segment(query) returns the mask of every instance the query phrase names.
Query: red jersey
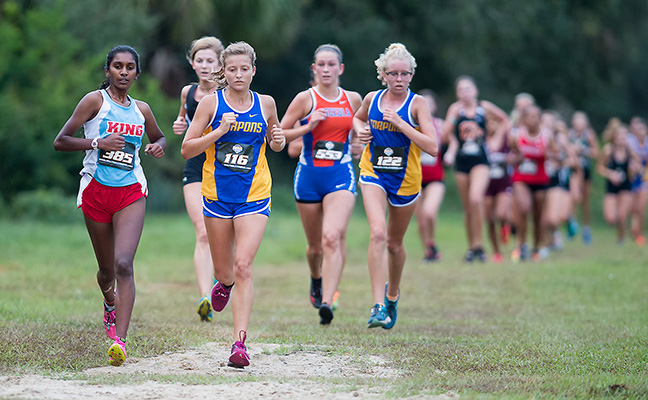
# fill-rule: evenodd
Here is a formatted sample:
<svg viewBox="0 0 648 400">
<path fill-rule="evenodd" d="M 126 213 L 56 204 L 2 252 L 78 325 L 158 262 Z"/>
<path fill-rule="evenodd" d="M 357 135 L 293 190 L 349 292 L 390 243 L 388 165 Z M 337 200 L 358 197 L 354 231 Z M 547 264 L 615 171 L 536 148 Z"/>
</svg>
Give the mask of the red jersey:
<svg viewBox="0 0 648 400">
<path fill-rule="evenodd" d="M 421 152 L 422 183 L 425 183 L 443 181 L 444 175 L 444 169 L 441 161 L 442 157 L 441 153 L 434 157 L 422 151 Z M 433 122 L 436 132 L 437 142 L 440 148 L 441 138 L 441 131 L 443 123 L 443 119 L 434 117 Z"/>
<path fill-rule="evenodd" d="M 316 88 L 309 88 L 313 104 L 313 108 L 307 117 L 309 120 L 313 111 L 320 109 L 325 110 L 327 118 L 321 121 L 314 129 L 303 136 L 304 145 L 300 159 L 300 163 L 317 167 L 324 167 L 336 164 L 350 162 L 352 158 L 350 152 L 349 135 L 353 125 L 353 110 L 346 93 L 342 88 L 338 88 L 340 94 L 334 99 L 327 99 L 318 93 Z"/>
<path fill-rule="evenodd" d="M 518 127 L 517 146 L 523 158 L 519 165 L 515 166 L 512 178 L 513 182 L 522 182 L 535 185 L 543 185 L 549 183 L 549 178 L 545 170 L 545 163 L 549 132 L 545 129 L 541 129 L 537 136 L 533 137 L 529 136 L 527 129 L 523 127 Z"/>
</svg>

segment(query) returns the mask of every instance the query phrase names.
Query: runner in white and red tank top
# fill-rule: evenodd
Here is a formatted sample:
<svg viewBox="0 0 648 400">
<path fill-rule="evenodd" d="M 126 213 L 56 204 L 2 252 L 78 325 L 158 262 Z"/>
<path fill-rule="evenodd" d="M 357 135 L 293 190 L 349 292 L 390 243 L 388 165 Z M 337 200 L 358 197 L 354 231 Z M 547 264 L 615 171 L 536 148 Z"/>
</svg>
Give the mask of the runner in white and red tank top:
<svg viewBox="0 0 648 400">
<path fill-rule="evenodd" d="M 545 170 L 545 162 L 549 147 L 555 152 L 551 133 L 540 125 L 540 108 L 536 106 L 530 106 L 522 110 L 520 124 L 515 135 L 510 138 L 511 149 L 516 159 L 514 164 L 513 181 L 513 200 L 517 210 L 516 215 L 517 219 L 516 224 L 518 245 L 511 255 L 511 259 L 515 262 L 529 258 L 528 249 L 526 242 L 527 222 L 529 212 L 533 212 L 534 232 L 533 230 L 534 244 L 533 257 L 535 261 L 539 259 L 538 249 L 542 241 L 541 219 L 549 178 Z"/>
</svg>

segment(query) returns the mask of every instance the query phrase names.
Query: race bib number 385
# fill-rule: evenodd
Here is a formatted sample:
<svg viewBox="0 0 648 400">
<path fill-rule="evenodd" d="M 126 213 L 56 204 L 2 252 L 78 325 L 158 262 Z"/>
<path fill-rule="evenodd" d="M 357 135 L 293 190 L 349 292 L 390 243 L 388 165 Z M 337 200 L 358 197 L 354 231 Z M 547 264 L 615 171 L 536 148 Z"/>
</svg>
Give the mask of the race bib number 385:
<svg viewBox="0 0 648 400">
<path fill-rule="evenodd" d="M 124 170 L 133 170 L 135 158 L 135 144 L 126 141 L 124 148 L 122 150 L 112 151 L 99 150 L 99 155 L 98 164 L 105 165 Z"/>
<path fill-rule="evenodd" d="M 227 142 L 222 142 L 218 144 L 217 159 L 222 165 L 235 172 L 247 173 L 251 171 L 253 163 L 253 156 L 254 146 L 252 145 Z"/>
<path fill-rule="evenodd" d="M 405 165 L 405 147 L 391 147 L 375 146 L 374 149 L 372 162 L 374 167 L 374 170 L 380 172 L 397 172 L 402 170 Z"/>
</svg>

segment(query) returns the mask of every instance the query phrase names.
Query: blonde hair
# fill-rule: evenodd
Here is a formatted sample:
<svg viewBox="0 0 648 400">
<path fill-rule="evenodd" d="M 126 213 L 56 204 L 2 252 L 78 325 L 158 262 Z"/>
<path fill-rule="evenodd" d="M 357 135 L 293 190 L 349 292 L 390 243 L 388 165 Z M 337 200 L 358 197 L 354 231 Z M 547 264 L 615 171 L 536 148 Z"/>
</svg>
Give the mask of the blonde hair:
<svg viewBox="0 0 648 400">
<path fill-rule="evenodd" d="M 412 73 L 413 73 L 417 65 L 415 59 L 402 43 L 391 43 L 374 63 L 377 68 L 377 79 L 382 82 L 383 85 L 386 85 L 386 81 L 384 80 L 383 75 L 389 62 L 395 59 L 402 60 L 408 62 Z"/>
<path fill-rule="evenodd" d="M 245 55 L 249 56 L 253 67 L 256 67 L 256 54 L 252 46 L 243 41 L 240 41 L 229 44 L 220 54 L 220 67 L 214 74 L 214 80 L 218 82 L 220 87 L 227 87 L 227 82 L 225 76 L 225 63 L 228 57 L 238 55 Z"/>
<path fill-rule="evenodd" d="M 191 64 L 195 56 L 198 51 L 207 49 L 212 50 L 216 53 L 216 57 L 220 60 L 221 53 L 222 53 L 224 48 L 222 42 L 218 38 L 211 36 L 204 36 L 191 42 L 190 48 L 186 56 L 187 61 Z"/>
<path fill-rule="evenodd" d="M 609 119 L 609 120 L 603 132 L 602 136 L 605 143 L 612 143 L 616 137 L 619 128 L 623 126 L 622 122 L 618 117 L 613 117 Z"/>
</svg>

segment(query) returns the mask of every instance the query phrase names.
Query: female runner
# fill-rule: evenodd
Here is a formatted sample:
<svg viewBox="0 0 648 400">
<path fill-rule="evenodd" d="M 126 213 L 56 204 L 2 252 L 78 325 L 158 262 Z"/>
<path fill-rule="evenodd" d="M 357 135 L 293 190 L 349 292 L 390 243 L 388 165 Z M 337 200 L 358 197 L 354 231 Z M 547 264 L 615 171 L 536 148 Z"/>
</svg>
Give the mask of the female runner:
<svg viewBox="0 0 648 400">
<path fill-rule="evenodd" d="M 186 208 L 195 230 L 196 240 L 193 259 L 198 286 L 201 297 L 198 303 L 197 312 L 202 321 L 211 322 L 212 318 L 211 302 L 209 293 L 214 283 L 212 263 L 202 210 L 202 197 L 201 193 L 203 164 L 205 160 L 205 152 L 187 160 L 183 172 L 183 189 Z M 218 89 L 218 83 L 213 80 L 213 72 L 219 68 L 219 60 L 223 47 L 221 41 L 214 37 L 203 37 L 192 42 L 189 53 L 187 58 L 199 79 L 199 83 L 185 86 L 181 92 L 181 105 L 179 114 L 173 125 L 174 134 L 182 135 L 193 118 L 199 101 L 205 96 L 214 92 Z"/>
<path fill-rule="evenodd" d="M 487 147 L 491 149 L 499 149 L 506 133 L 510 130 L 510 124 L 506 113 L 489 101 L 478 100 L 478 90 L 473 78 L 466 76 L 457 78 L 455 89 L 458 100 L 449 107 L 443 127 L 442 137 L 444 143 L 448 142 L 451 135 L 455 135 L 459 144 L 458 149 L 450 147 L 444 157 L 447 164 L 455 166 L 455 179 L 464 210 L 464 219 L 469 247 L 464 260 L 471 263 L 475 258 L 483 262 L 487 261 L 483 246 L 482 236 L 483 204 L 486 190 L 489 183 L 489 167 Z M 491 120 L 496 124 L 497 128 L 491 139 L 486 140 L 486 126 L 487 120 Z"/>
<path fill-rule="evenodd" d="M 368 264 L 374 304 L 368 323 L 368 328 L 379 327 L 390 329 L 395 325 L 397 317 L 397 305 L 400 293 L 399 288 L 406 256 L 403 239 L 415 208 L 415 203 L 421 188 L 421 174 L 420 155 L 421 149 L 432 156 L 437 156 L 438 147 L 431 114 L 425 99 L 411 92 L 409 87 L 416 65 L 415 60 L 402 43 L 392 43 L 375 62 L 379 80 L 388 88 L 367 93 L 353 120 L 354 129 L 358 134 L 361 143 L 367 144 L 360 160 L 360 178 L 364 205 L 370 228 L 370 240 L 368 252 Z"/>
<path fill-rule="evenodd" d="M 126 359 L 126 340 L 135 298 L 133 263 L 143 228 L 148 188 L 140 161 L 139 152 L 145 132 L 150 142 L 145 147 L 143 152 L 157 158 L 163 157 L 167 142 L 148 104 L 131 98 L 127 93 L 141 72 L 138 53 L 131 46 L 117 46 L 108 53 L 104 68 L 106 79 L 97 90 L 85 95 L 56 137 L 53 147 L 58 151 L 85 151 L 80 188 L 76 204 L 83 212 L 86 226 L 93 246 L 98 265 L 97 281 L 104 297 L 104 329 L 113 342 L 108 351 L 110 365 L 120 366 Z M 73 137 L 83 125 L 85 138 Z"/>
<path fill-rule="evenodd" d="M 252 273 L 252 264 L 262 240 L 270 210 L 271 177 L 265 153 L 267 143 L 273 151 L 281 151 L 285 145 L 285 137 L 279 125 L 275 103 L 272 97 L 251 91 L 250 86 L 256 71 L 256 55 L 253 48 L 245 42 L 237 42 L 229 45 L 221 54 L 219 80 L 225 88 L 203 98 L 200 103 L 183 141 L 181 152 L 185 160 L 206 151 L 202 185 L 203 211 L 217 283 L 212 287 L 211 298 L 213 310 L 220 313 L 227 304 L 234 285 L 232 307 L 235 343 L 232 347 L 228 365 L 241 368 L 250 364 L 245 344 L 254 296 Z"/>
<path fill-rule="evenodd" d="M 363 101 L 358 93 L 344 90 L 339 85 L 339 79 L 344 70 L 341 51 L 336 45 L 324 44 L 315 50 L 312 68 L 316 85 L 298 94 L 290 104 L 281 122 L 288 142 L 301 139 L 303 146 L 294 178 L 294 194 L 308 243 L 307 255 L 311 276 L 310 298 L 313 306 L 319 310 L 320 324 L 329 324 L 333 318 L 333 304 L 343 268 L 346 229 L 355 203 L 356 180 L 353 168 L 350 141 L 353 124 L 353 115 Z M 304 119 L 306 124 L 295 124 Z"/>
<path fill-rule="evenodd" d="M 435 261 L 440 259 L 440 253 L 438 250 L 435 238 L 435 231 L 438 214 L 445 193 L 444 172 L 441 155 L 434 157 L 422 151 L 421 156 L 422 178 L 422 186 L 421 197 L 417 203 L 415 212 L 418 225 L 419 233 L 425 253 L 424 261 Z M 441 144 L 441 131 L 443 123 L 442 119 L 434 116 L 437 108 L 435 97 L 432 91 L 428 89 L 419 91 L 419 95 L 426 99 L 432 115 L 435 128 L 437 135 L 437 143 Z"/>
</svg>

